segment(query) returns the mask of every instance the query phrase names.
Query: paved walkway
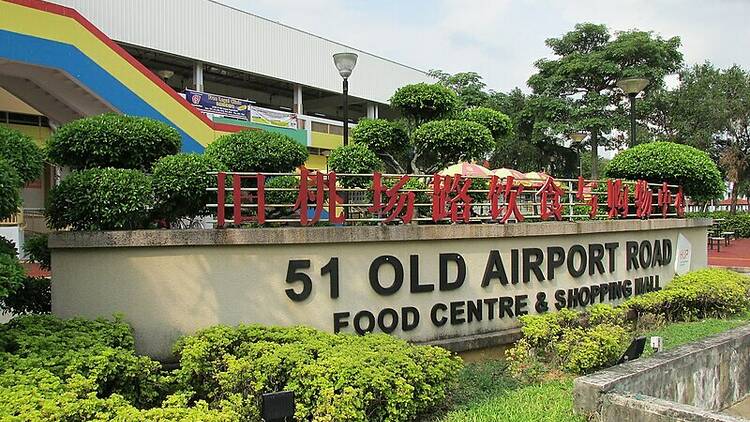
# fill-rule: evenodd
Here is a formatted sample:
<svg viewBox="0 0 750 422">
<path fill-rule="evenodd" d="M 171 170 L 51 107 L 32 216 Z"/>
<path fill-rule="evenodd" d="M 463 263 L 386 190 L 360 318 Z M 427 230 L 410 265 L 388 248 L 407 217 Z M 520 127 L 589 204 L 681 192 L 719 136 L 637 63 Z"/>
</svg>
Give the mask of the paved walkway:
<svg viewBox="0 0 750 422">
<path fill-rule="evenodd" d="M 708 264 L 711 266 L 719 266 L 737 268 L 750 268 L 750 238 L 732 240 L 729 246 L 721 245 L 721 251 L 719 252 L 714 248 L 713 250 L 709 249 L 708 252 Z"/>
</svg>

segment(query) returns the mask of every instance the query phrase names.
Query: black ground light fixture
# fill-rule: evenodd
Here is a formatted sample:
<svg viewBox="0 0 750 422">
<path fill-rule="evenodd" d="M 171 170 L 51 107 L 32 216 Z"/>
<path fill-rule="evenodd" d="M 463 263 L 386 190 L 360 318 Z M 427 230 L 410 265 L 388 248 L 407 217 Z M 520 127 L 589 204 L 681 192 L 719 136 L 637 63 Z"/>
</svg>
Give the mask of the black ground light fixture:
<svg viewBox="0 0 750 422">
<path fill-rule="evenodd" d="M 646 337 L 641 336 L 633 340 L 625 352 L 622 356 L 617 363 L 618 365 L 623 363 L 637 359 L 641 356 L 644 350 L 646 341 Z"/>
<path fill-rule="evenodd" d="M 343 79 L 343 118 L 344 122 L 343 129 L 343 145 L 348 145 L 348 79 L 356 65 L 358 56 L 357 54 L 349 52 L 344 52 L 340 53 L 333 54 L 334 63 L 340 74 Z"/>
<path fill-rule="evenodd" d="M 636 145 L 636 113 L 635 108 L 636 96 L 647 87 L 650 82 L 648 79 L 642 78 L 628 78 L 624 79 L 618 80 L 616 84 L 623 92 L 627 94 L 630 100 L 630 115 L 631 125 L 630 132 L 629 147 L 632 147 Z"/>
<path fill-rule="evenodd" d="M 294 392 L 290 391 L 284 391 L 280 392 L 268 393 L 262 395 L 262 417 L 265 422 L 282 422 L 291 421 L 294 415 L 295 409 L 295 401 Z"/>
</svg>

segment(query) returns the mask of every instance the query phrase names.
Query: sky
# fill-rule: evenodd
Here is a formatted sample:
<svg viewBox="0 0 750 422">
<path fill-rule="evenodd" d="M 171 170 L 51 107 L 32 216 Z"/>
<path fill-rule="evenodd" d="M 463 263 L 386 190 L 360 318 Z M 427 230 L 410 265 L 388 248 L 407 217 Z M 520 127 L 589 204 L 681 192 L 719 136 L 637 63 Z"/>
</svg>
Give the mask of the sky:
<svg viewBox="0 0 750 422">
<path fill-rule="evenodd" d="M 665 38 L 680 36 L 686 65 L 701 63 L 707 60 L 722 68 L 736 64 L 750 69 L 750 0 L 440 0 L 380 0 L 217 0 L 223 3 L 261 16 L 422 70 L 441 69 L 450 73 L 474 71 L 482 75 L 489 89 L 507 91 L 517 86 L 527 91 L 526 81 L 534 72 L 534 61 L 551 54 L 544 42 L 547 38 L 560 36 L 581 22 L 605 23 L 612 31 L 635 29 L 653 31 Z"/>
</svg>

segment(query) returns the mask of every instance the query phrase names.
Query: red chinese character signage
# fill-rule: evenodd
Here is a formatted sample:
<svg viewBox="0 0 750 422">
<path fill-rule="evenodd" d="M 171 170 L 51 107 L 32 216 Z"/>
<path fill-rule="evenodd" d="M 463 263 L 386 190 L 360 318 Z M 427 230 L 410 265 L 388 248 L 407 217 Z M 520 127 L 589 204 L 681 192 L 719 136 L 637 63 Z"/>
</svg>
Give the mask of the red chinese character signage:
<svg viewBox="0 0 750 422">
<path fill-rule="evenodd" d="M 472 187 L 473 179 L 469 177 L 433 174 L 431 186 L 431 219 L 435 222 L 448 220 L 454 223 L 486 220 L 504 223 L 511 220 L 521 222 L 527 217 L 520 210 L 525 205 L 531 209 L 538 205 L 538 217 L 544 221 L 552 219 L 559 221 L 564 218 L 564 206 L 589 206 L 589 217 L 596 218 L 599 212 L 599 197 L 597 181 L 586 182 L 582 176 L 575 180 L 560 182 L 548 176 L 538 191 L 525 195 L 523 181 L 510 176 L 504 178 L 490 176 L 488 190 Z M 375 221 L 385 224 L 396 222 L 407 224 L 413 222 L 417 213 L 416 192 L 406 187 L 413 176 L 373 174 L 371 187 L 367 191 L 361 188 L 348 190 L 361 196 L 346 203 L 339 193 L 336 173 L 311 170 L 301 166 L 298 177 L 299 183 L 296 189 L 297 198 L 294 204 L 271 204 L 273 212 L 269 215 L 280 215 L 276 208 L 287 207 L 287 213 L 295 213 L 301 225 L 312 225 L 321 221 L 343 225 L 347 219 L 344 209 L 353 209 L 356 221 Z M 669 215 L 684 217 L 686 203 L 682 188 L 663 183 L 659 185 L 642 180 L 628 183 L 618 180 L 607 180 L 606 201 L 608 218 L 627 218 L 632 211 L 637 218 L 646 219 L 655 214 L 665 218 Z M 266 176 L 259 173 L 229 173 L 219 172 L 217 182 L 217 226 L 224 227 L 229 223 L 235 227 L 250 222 L 262 225 L 269 220 L 266 210 Z M 484 203 L 474 204 L 474 197 L 486 191 L 489 207 Z M 363 193 L 371 194 L 371 203 L 363 201 Z M 563 183 L 568 183 L 569 193 L 567 202 Z M 633 203 L 630 202 L 630 186 L 633 185 Z M 231 219 L 227 214 L 226 207 L 232 207 Z M 670 207 L 674 207 L 674 214 L 670 214 Z"/>
</svg>

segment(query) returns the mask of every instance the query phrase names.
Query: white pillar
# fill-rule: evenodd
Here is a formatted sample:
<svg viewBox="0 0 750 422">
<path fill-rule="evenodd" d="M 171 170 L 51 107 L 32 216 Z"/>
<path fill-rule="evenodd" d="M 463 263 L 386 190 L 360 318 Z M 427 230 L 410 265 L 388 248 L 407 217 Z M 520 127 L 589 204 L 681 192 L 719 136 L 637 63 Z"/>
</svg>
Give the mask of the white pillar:
<svg viewBox="0 0 750 422">
<path fill-rule="evenodd" d="M 302 87 L 299 85 L 294 85 L 293 92 L 293 112 L 300 115 L 304 114 L 303 102 Z"/>
<path fill-rule="evenodd" d="M 194 89 L 197 91 L 203 91 L 204 87 L 203 84 L 203 62 L 195 62 L 194 67 L 193 75 L 194 85 Z"/>
<path fill-rule="evenodd" d="M 367 104 L 367 118 L 372 119 L 377 119 L 378 117 L 378 104 L 369 102 Z"/>
</svg>

